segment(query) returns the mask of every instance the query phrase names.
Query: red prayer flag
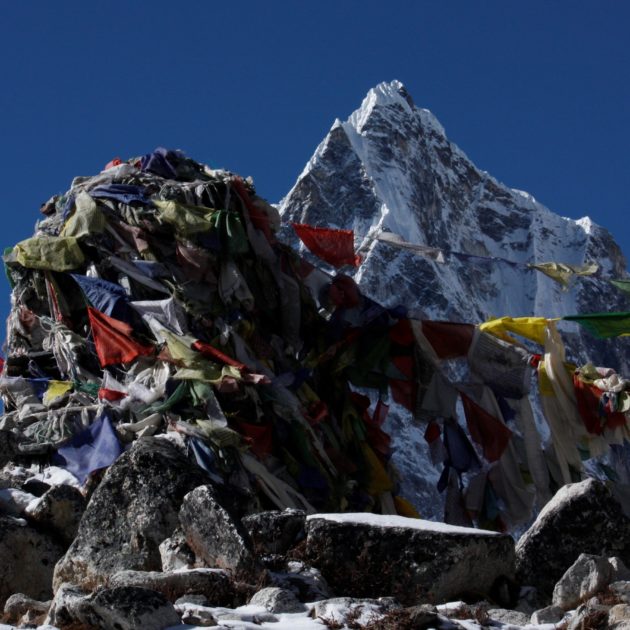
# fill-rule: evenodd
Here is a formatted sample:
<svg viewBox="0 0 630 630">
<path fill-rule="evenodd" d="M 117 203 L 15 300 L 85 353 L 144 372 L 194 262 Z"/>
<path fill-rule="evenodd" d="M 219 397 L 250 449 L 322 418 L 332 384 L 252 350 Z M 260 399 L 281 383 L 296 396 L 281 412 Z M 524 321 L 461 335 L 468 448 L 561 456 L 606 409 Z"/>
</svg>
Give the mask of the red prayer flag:
<svg viewBox="0 0 630 630">
<path fill-rule="evenodd" d="M 422 320 L 422 332 L 430 343 L 439 358 L 444 359 L 456 358 L 467 355 L 472 342 L 475 326 L 471 324 L 464 324 L 441 321 Z"/>
<path fill-rule="evenodd" d="M 217 362 L 232 366 L 242 371 L 247 369 L 246 365 L 232 358 L 211 345 L 198 340 L 197 340 L 192 344 L 192 348 L 209 358 Z"/>
<path fill-rule="evenodd" d="M 153 351 L 152 346 L 145 346 L 135 341 L 131 336 L 132 329 L 130 325 L 126 323 L 108 316 L 92 307 L 88 307 L 88 313 L 97 354 L 101 367 L 114 364 L 130 362 L 140 355 L 150 355 Z"/>
<path fill-rule="evenodd" d="M 337 268 L 346 265 L 358 267 L 362 258 L 354 253 L 354 234 L 352 230 L 342 230 L 316 227 L 304 224 L 292 223 L 293 228 L 300 239 L 313 254 Z"/>
<path fill-rule="evenodd" d="M 120 391 L 106 388 L 100 388 L 98 392 L 98 398 L 107 400 L 113 402 L 120 400 L 128 395 L 124 392 Z"/>
<path fill-rule="evenodd" d="M 504 424 L 499 420 L 490 414 L 463 393 L 461 393 L 461 397 L 465 413 L 468 428 L 471 436 L 475 442 L 481 445 L 484 456 L 489 462 L 497 461 L 503 453 L 512 435 L 512 431 Z"/>
<path fill-rule="evenodd" d="M 238 425 L 239 430 L 247 439 L 250 444 L 251 451 L 259 457 L 263 457 L 271 453 L 273 448 L 273 429 L 272 425 L 257 425 L 240 421 Z"/>
</svg>

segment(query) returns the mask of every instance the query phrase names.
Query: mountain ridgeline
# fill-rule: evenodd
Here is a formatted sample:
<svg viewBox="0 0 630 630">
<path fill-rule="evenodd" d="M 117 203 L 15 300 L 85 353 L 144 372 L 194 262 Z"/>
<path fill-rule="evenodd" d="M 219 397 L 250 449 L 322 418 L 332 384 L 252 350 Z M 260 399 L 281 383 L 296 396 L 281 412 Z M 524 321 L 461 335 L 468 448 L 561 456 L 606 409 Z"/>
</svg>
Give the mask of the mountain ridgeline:
<svg viewBox="0 0 630 630">
<path fill-rule="evenodd" d="M 475 166 L 462 151 L 448 139 L 442 126 L 428 110 L 416 107 L 401 82 L 395 81 L 377 85 L 344 123 L 337 119 L 286 197 L 279 204 L 281 214 L 288 221 L 353 230 L 364 261 L 353 275 L 367 295 L 388 306 L 402 304 L 422 318 L 478 323 L 492 317 L 537 315 L 550 318 L 579 313 L 629 310 L 628 300 L 606 280 L 627 276 L 625 257 L 609 232 L 585 217 L 576 221 L 556 215 L 527 193 L 509 188 Z M 604 342 L 582 335 L 578 329 L 565 322 L 562 326 L 569 353 L 576 364 L 588 360 L 625 372 L 630 371 L 630 348 L 623 338 Z M 593 262 L 600 266 L 596 277 L 580 278 L 568 292 L 547 276 L 527 268 L 527 264 L 553 261 L 576 265 Z M 445 265 L 374 239 L 380 231 L 392 231 L 411 243 L 443 249 L 446 259 Z"/>
</svg>

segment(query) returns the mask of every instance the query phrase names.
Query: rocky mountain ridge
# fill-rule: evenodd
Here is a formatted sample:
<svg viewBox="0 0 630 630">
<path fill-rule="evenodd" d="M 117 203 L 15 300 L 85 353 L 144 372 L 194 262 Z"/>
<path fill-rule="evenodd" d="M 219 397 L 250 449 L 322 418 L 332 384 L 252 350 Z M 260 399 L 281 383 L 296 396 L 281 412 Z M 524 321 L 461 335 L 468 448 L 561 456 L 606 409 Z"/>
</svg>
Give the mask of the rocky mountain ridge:
<svg viewBox="0 0 630 630">
<path fill-rule="evenodd" d="M 610 233 L 586 217 L 576 221 L 556 215 L 528 194 L 505 186 L 473 164 L 462 150 L 449 140 L 444 129 L 430 111 L 416 107 L 401 82 L 395 81 L 372 88 L 358 109 L 344 123 L 337 119 L 286 197 L 278 204 L 282 216 L 289 221 L 354 230 L 357 245 L 365 260 L 353 274 L 364 292 L 385 305 L 403 304 L 422 317 L 476 323 L 492 317 L 537 315 L 551 317 L 587 312 L 626 310 L 629 304 L 621 292 L 611 288 L 606 279 L 626 276 L 626 260 Z M 620 351 L 620 342 L 596 343 L 566 326 L 576 358 L 588 358 L 624 371 L 630 366 L 627 348 Z M 527 264 L 551 261 L 577 265 L 595 261 L 599 266 L 598 276 L 582 279 L 568 292 L 548 277 L 527 268 Z M 380 231 L 392 231 L 411 243 L 442 249 L 447 259 L 444 265 L 374 239 Z M 297 245 L 297 241 L 287 228 L 284 236 Z"/>
<path fill-rule="evenodd" d="M 449 140 L 443 127 L 432 113 L 416 106 L 401 82 L 393 81 L 372 88 L 360 106 L 345 122 L 337 119 L 278 208 L 285 222 L 284 239 L 298 249 L 301 244 L 289 226 L 290 222 L 354 230 L 355 245 L 364 259 L 357 269 L 343 268 L 344 273 L 352 275 L 366 295 L 386 306 L 404 305 L 414 317 L 455 322 L 479 323 L 494 317 L 542 316 L 551 318 L 580 313 L 626 311 L 630 309 L 626 296 L 607 281 L 627 276 L 625 257 L 609 232 L 586 217 L 577 221 L 557 215 L 523 191 L 511 189 L 475 166 L 462 150 Z M 404 490 L 429 518 L 442 518 L 442 497 L 436 490 L 439 472 L 432 466 L 422 429 L 409 422 L 407 415 L 391 413 L 387 429 L 394 437 L 394 461 L 405 477 Z M 625 338 L 596 339 L 571 322 L 560 322 L 568 359 L 580 366 L 588 362 L 613 368 L 622 374 L 630 374 L 630 346 Z M 578 278 L 568 290 L 527 265 L 552 261 L 575 265 L 595 262 L 600 268 L 594 276 Z M 390 231 L 410 243 L 442 250 L 444 263 L 378 240 L 376 235 Z M 541 408 L 533 401 L 539 432 L 546 437 L 549 432 Z"/>
</svg>

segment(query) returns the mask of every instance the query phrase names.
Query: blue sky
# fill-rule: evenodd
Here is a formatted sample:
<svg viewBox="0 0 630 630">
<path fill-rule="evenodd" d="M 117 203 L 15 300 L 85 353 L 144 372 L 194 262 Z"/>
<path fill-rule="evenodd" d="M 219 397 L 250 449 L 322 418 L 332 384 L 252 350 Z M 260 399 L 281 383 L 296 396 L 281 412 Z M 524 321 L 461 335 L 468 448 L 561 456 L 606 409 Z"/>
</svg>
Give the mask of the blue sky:
<svg viewBox="0 0 630 630">
<path fill-rule="evenodd" d="M 275 202 L 287 192 L 336 117 L 345 119 L 360 103 L 368 89 L 383 80 L 401 79 L 418 105 L 432 110 L 454 141 L 482 168 L 512 187 L 528 191 L 555 212 L 577 219 L 586 214 L 611 231 L 630 256 L 630 238 L 625 223 L 630 203 L 626 194 L 630 162 L 630 49 L 627 44 L 630 3 L 610 0 L 448 1 L 277 2 L 135 1 L 102 3 L 68 0 L 57 2 L 24 0 L 0 5 L 0 161 L 2 230 L 0 245 L 7 246 L 31 235 L 40 204 L 54 194 L 67 190 L 73 176 L 95 174 L 114 156 L 125 158 L 145 153 L 160 145 L 180 149 L 199 161 L 254 177 L 259 193 Z M 6 317 L 10 292 L 4 278 L 0 284 L 0 317 Z"/>
</svg>

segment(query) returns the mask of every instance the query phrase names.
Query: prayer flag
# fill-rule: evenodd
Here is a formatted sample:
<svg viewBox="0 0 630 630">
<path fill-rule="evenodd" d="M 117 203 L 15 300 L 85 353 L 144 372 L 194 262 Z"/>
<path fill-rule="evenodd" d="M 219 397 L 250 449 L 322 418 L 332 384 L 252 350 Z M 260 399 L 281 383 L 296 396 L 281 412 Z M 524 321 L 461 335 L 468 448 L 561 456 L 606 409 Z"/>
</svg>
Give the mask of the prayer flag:
<svg viewBox="0 0 630 630">
<path fill-rule="evenodd" d="M 135 341 L 131 336 L 132 327 L 126 323 L 110 317 L 89 306 L 88 313 L 98 357 L 101 367 L 119 363 L 128 363 L 140 355 L 152 354 L 153 348 L 149 346 L 145 346 Z"/>
<path fill-rule="evenodd" d="M 615 279 L 611 279 L 609 282 L 614 286 L 622 291 L 627 292 L 625 293 L 630 293 L 630 280 Z"/>
<path fill-rule="evenodd" d="M 115 432 L 107 413 L 103 415 L 83 431 L 74 436 L 68 444 L 59 448 L 55 457 L 56 461 L 70 472 L 83 484 L 91 472 L 110 466 L 118 457 L 122 451 Z"/>
<path fill-rule="evenodd" d="M 567 290 L 576 276 L 587 276 L 595 274 L 599 268 L 597 264 L 593 263 L 578 266 L 552 262 L 529 264 L 528 267 L 541 272 L 562 285 L 563 290 Z"/>
<path fill-rule="evenodd" d="M 127 295 L 123 287 L 118 284 L 107 281 L 100 278 L 93 278 L 88 276 L 76 274 L 71 274 L 92 306 L 99 311 L 117 319 L 121 319 L 126 317 L 128 313 L 127 302 Z"/>
<path fill-rule="evenodd" d="M 304 224 L 292 223 L 293 228 L 300 239 L 309 250 L 321 259 L 338 268 L 346 265 L 359 266 L 361 259 L 354 251 L 354 234 L 352 230 L 344 230 L 314 227 Z"/>
<path fill-rule="evenodd" d="M 466 395 L 461 392 L 461 397 L 464 408 L 467 424 L 470 434 L 474 441 L 481 445 L 484 456 L 489 462 L 497 461 L 503 453 L 512 435 L 512 431 L 504 424 L 499 420 L 487 412 Z"/>
<path fill-rule="evenodd" d="M 620 312 L 616 313 L 595 313 L 580 315 L 565 316 L 563 319 L 570 321 L 575 321 L 596 337 L 601 338 L 606 338 L 630 335 L 630 312 Z"/>
</svg>

